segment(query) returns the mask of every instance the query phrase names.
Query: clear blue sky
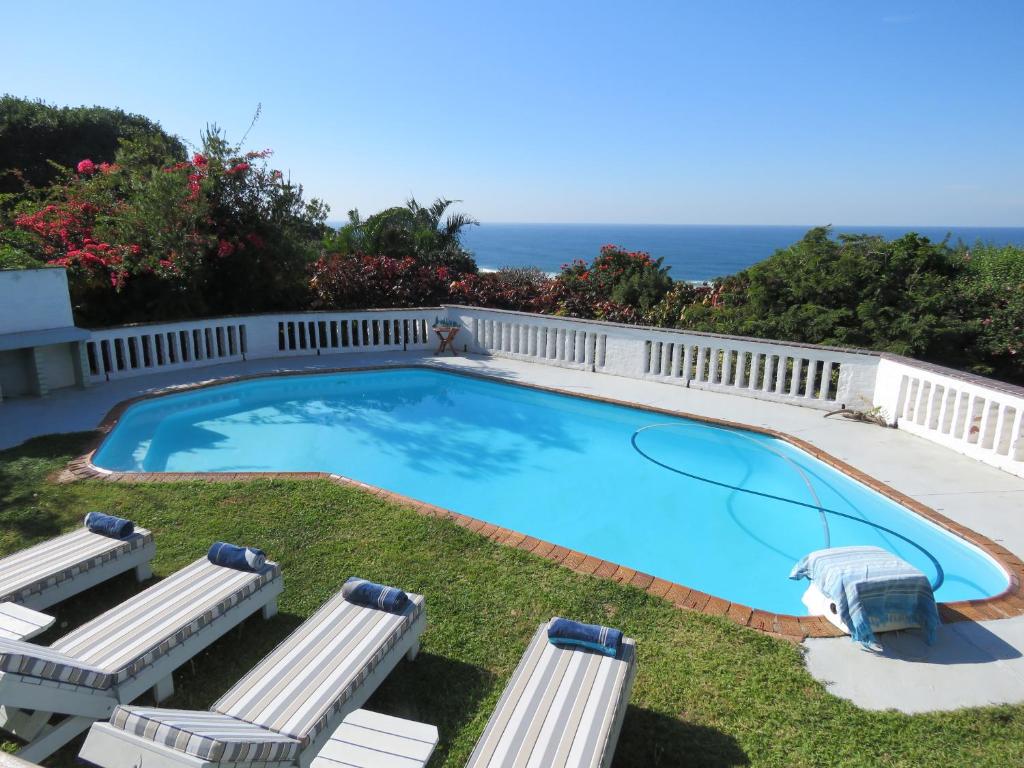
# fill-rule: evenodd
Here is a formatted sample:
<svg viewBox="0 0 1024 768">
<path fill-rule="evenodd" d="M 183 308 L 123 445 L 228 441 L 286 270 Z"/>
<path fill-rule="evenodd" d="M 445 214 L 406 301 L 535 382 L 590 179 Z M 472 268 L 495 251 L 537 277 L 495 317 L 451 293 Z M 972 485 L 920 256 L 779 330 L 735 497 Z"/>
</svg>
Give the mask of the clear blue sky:
<svg viewBox="0 0 1024 768">
<path fill-rule="evenodd" d="M 113 105 L 152 117 L 193 142 L 206 122 L 215 122 L 239 139 L 259 102 L 264 111 L 248 145 L 275 149 L 275 162 L 331 206 L 333 219 L 357 205 L 365 214 L 415 196 L 463 198 L 465 209 L 485 221 L 676 223 L 1024 225 L 1024 1 L 982 2 L 697 2 L 361 2 L 33 2 L 6 4 L 0 90 L 56 103 Z"/>
</svg>

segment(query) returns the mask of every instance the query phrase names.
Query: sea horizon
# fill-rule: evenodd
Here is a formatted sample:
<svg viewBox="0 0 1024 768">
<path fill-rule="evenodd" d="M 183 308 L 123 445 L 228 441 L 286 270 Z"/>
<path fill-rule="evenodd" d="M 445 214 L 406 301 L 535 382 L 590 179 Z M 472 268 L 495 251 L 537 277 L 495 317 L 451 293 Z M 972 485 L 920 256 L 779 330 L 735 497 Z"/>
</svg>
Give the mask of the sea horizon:
<svg viewBox="0 0 1024 768">
<path fill-rule="evenodd" d="M 577 259 L 592 260 L 602 246 L 609 243 L 628 249 L 647 252 L 654 258 L 662 258 L 674 279 L 699 282 L 734 273 L 770 256 L 777 250 L 798 241 L 813 225 L 752 224 L 748 225 L 704 224 L 621 224 L 481 222 L 480 226 L 468 227 L 463 232 L 463 244 L 474 256 L 480 269 L 486 271 L 509 267 L 535 267 L 547 273 L 557 273 L 563 265 Z M 969 245 L 978 242 L 1024 246 L 1024 226 L 1013 227 L 840 224 L 831 226 L 833 233 L 879 234 L 891 239 L 913 231 L 935 241 L 963 242 Z M 330 221 L 330 226 L 346 223 Z"/>
</svg>

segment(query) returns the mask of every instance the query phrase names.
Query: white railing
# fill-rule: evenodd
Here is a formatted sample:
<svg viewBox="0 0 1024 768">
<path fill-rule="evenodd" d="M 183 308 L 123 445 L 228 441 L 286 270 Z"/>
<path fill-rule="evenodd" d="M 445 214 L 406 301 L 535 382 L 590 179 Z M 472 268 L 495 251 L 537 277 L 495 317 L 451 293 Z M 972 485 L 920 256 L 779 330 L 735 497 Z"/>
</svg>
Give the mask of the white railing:
<svg viewBox="0 0 1024 768">
<path fill-rule="evenodd" d="M 253 357 L 269 357 L 281 355 L 306 355 L 333 352 L 386 351 L 421 349 L 430 346 L 431 326 L 436 318 L 444 315 L 442 310 L 407 309 L 343 312 L 326 312 L 260 316 L 248 319 L 260 343 L 253 345 Z"/>
<path fill-rule="evenodd" d="M 459 350 L 544 364 L 818 408 L 878 409 L 890 424 L 1024 478 L 1024 390 L 915 361 L 863 351 L 671 330 L 471 307 L 449 306 L 440 308 L 288 313 L 133 326 L 94 331 L 84 347 L 90 383 L 161 371 L 251 359 L 360 352 L 434 349 L 431 327 L 436 317 L 459 323 L 465 332 L 459 338 Z"/>
<path fill-rule="evenodd" d="M 171 370 L 245 359 L 248 342 L 246 323 L 243 319 L 215 319 L 211 320 L 128 326 L 94 331 L 85 345 L 88 379 L 93 382 L 147 374 L 162 370 Z"/>
<path fill-rule="evenodd" d="M 250 359 L 330 353 L 424 349 L 430 346 L 430 326 L 441 310 L 409 310 L 397 309 L 354 312 L 292 313 L 126 326 L 94 331 L 85 345 L 88 378 L 91 383 L 152 373 Z"/>
<path fill-rule="evenodd" d="M 556 317 L 461 307 L 449 307 L 448 314 L 450 319 L 458 320 L 471 337 L 474 351 L 499 356 L 527 360 L 565 367 L 581 369 L 605 368 L 607 335 L 582 324 L 570 323 Z"/>
<path fill-rule="evenodd" d="M 1024 395 L 1014 392 L 1015 388 L 932 366 L 883 357 L 879 361 L 876 386 L 876 402 L 898 428 L 1017 475 L 1024 476 Z"/>
<path fill-rule="evenodd" d="M 711 390 L 829 409 L 845 403 L 852 407 L 870 407 L 877 357 L 870 354 L 823 347 L 615 324 L 469 307 L 446 307 L 450 318 L 458 320 L 471 338 L 473 351 L 492 355 L 635 378 L 656 380 L 686 387 Z"/>
</svg>

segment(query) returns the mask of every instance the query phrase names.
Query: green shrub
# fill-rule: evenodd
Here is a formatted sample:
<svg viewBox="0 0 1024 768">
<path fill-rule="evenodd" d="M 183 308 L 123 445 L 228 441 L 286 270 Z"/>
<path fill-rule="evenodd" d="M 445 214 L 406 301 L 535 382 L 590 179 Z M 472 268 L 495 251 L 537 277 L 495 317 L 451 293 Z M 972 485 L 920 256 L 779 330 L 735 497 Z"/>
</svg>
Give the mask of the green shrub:
<svg viewBox="0 0 1024 768">
<path fill-rule="evenodd" d="M 113 162 L 123 139 L 136 142 L 136 152 L 145 151 L 147 161 L 152 164 L 185 160 L 185 148 L 181 140 L 163 131 L 158 124 L 143 116 L 103 107 L 54 107 L 43 102 L 6 95 L 0 97 L 0 193 L 21 192 L 26 186 L 38 188 L 47 186 L 61 179 L 61 169 L 73 168 L 82 158 L 90 158 L 96 162 Z"/>
<path fill-rule="evenodd" d="M 957 299 L 974 334 L 973 342 L 969 349 L 972 370 L 987 375 L 994 375 L 1011 381 L 1024 381 L 1024 249 L 1012 246 L 1000 247 L 979 243 L 969 249 L 961 249 L 963 268 L 957 288 Z"/>
<path fill-rule="evenodd" d="M 265 162 L 270 150 L 242 152 L 214 130 L 204 134 L 202 151 L 169 166 L 151 165 L 144 146 L 127 141 L 113 164 L 81 158 L 74 171 L 42 193 L 24 196 L 12 212 L 14 234 L 6 238 L 8 258 L 67 267 L 77 322 L 86 325 L 103 325 L 137 321 L 294 309 L 307 305 L 306 267 L 319 255 L 317 247 L 325 231 L 326 205 L 303 199 L 302 188 L 287 181 Z"/>
</svg>

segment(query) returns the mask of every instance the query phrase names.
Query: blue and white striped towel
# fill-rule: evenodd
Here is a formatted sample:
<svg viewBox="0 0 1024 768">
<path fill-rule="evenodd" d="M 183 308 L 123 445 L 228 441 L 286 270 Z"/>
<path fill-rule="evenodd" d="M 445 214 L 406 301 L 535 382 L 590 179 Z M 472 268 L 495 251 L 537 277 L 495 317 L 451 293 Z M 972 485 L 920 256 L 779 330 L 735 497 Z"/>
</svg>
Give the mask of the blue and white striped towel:
<svg viewBox="0 0 1024 768">
<path fill-rule="evenodd" d="M 795 564 L 790 579 L 809 578 L 823 594 L 835 603 L 839 616 L 850 630 L 853 639 L 865 644 L 877 642 L 871 626 L 904 622 L 921 627 L 929 644 L 934 641 L 936 630 L 940 622 L 932 588 L 925 574 L 897 556 L 881 548 L 870 546 L 850 546 L 814 551 Z"/>
<path fill-rule="evenodd" d="M 409 602 L 407 594 L 402 590 L 392 587 L 379 584 L 355 577 L 350 577 L 342 587 L 342 596 L 348 601 L 356 604 L 396 613 L 400 613 L 404 611 Z"/>
</svg>

